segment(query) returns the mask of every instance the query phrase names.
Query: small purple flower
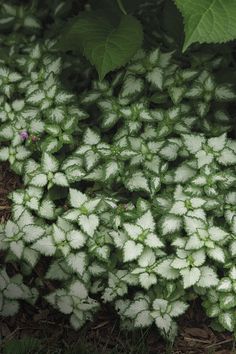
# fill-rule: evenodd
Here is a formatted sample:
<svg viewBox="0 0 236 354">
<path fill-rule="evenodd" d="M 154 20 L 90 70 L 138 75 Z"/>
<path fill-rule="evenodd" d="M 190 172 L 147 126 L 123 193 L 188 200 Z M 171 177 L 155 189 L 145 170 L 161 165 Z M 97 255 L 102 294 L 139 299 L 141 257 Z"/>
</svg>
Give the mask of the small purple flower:
<svg viewBox="0 0 236 354">
<path fill-rule="evenodd" d="M 29 137 L 29 135 L 27 131 L 21 131 L 23 132 L 19 132 L 21 133 L 19 134 L 21 138 L 23 141 L 28 139 Z"/>
</svg>

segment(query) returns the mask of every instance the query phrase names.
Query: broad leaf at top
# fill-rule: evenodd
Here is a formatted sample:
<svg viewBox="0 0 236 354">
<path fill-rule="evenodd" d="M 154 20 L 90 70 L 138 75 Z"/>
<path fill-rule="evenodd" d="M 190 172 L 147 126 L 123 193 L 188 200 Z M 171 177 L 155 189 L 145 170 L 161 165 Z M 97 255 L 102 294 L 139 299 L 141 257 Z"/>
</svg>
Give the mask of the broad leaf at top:
<svg viewBox="0 0 236 354">
<path fill-rule="evenodd" d="M 96 12 L 91 12 L 87 13 L 84 13 L 73 20 L 72 24 L 63 35 L 58 46 L 65 50 L 82 50 L 87 59 L 96 67 L 101 81 L 107 73 L 124 65 L 128 62 L 141 46 L 143 37 L 142 27 L 139 21 L 132 16 L 128 15 L 122 16 L 118 25 L 112 24 L 109 19 Z"/>
<path fill-rule="evenodd" d="M 194 42 L 205 43 L 223 43 L 232 40 L 236 38 L 236 2 L 232 0 L 175 0 L 176 5 L 184 17 L 185 31 L 185 42 L 183 48 L 183 52 Z"/>
</svg>

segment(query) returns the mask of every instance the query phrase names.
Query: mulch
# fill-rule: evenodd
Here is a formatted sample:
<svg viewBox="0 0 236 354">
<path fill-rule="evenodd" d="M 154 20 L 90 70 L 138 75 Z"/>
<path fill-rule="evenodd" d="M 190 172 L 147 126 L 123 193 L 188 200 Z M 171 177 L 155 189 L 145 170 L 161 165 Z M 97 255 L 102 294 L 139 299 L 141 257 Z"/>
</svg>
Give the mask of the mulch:
<svg viewBox="0 0 236 354">
<path fill-rule="evenodd" d="M 21 184 L 19 177 L 17 176 L 9 170 L 8 165 L 5 163 L 0 163 L 0 222 L 7 220 L 10 216 L 11 209 L 10 202 L 7 197 L 10 192 L 18 188 L 20 188 Z"/>
<path fill-rule="evenodd" d="M 234 347 L 234 339 L 232 335 L 228 333 L 219 333 L 211 329 L 209 325 L 209 321 L 204 314 L 198 301 L 194 302 L 188 311 L 183 317 L 179 319 L 179 333 L 177 338 L 173 347 L 167 351 L 165 344 L 154 327 L 145 331 L 136 331 L 132 332 L 122 331 L 119 325 L 119 321 L 112 309 L 106 306 L 100 311 L 92 322 L 88 323 L 79 331 L 74 331 L 69 324 L 68 317 L 61 314 L 48 307 L 44 301 L 40 301 L 34 308 L 27 304 L 23 304 L 22 309 L 19 314 L 11 318 L 0 318 L 0 347 L 1 341 L 5 342 L 11 339 L 18 339 L 26 336 L 30 336 L 44 340 L 45 346 L 45 354 L 51 349 L 56 348 L 68 348 L 81 342 L 91 344 L 91 348 L 96 348 L 99 354 L 109 354 L 114 348 L 120 353 L 128 354 L 132 352 L 132 347 L 140 347 L 140 353 L 151 354 L 162 354 L 166 353 L 177 354 L 236 354 Z M 9 218 L 10 214 L 10 203 L 7 197 L 9 192 L 21 186 L 21 180 L 10 171 L 7 164 L 0 164 L 0 223 Z M 94 354 L 92 349 L 90 354 Z M 81 351 L 77 354 L 83 354 Z M 135 353 L 139 354 L 139 350 Z"/>
</svg>

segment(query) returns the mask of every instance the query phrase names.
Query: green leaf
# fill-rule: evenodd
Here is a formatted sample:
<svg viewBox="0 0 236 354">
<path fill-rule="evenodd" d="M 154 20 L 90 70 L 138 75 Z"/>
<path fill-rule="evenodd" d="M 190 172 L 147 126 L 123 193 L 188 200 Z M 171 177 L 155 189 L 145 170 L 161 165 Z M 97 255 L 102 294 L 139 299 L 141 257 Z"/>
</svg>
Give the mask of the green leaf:
<svg viewBox="0 0 236 354">
<path fill-rule="evenodd" d="M 87 196 L 78 190 L 74 189 L 71 188 L 69 191 L 69 197 L 70 205 L 75 208 L 79 208 L 88 200 Z"/>
<path fill-rule="evenodd" d="M 223 250 L 219 247 L 214 246 L 216 247 L 212 249 L 209 249 L 207 252 L 208 256 L 214 260 L 218 261 L 219 262 L 224 263 L 225 261 L 225 255 Z"/>
<path fill-rule="evenodd" d="M 152 322 L 153 322 L 153 318 L 151 317 L 150 312 L 149 310 L 139 312 L 136 317 L 134 321 L 134 326 L 137 327 L 146 327 L 151 326 Z"/>
<path fill-rule="evenodd" d="M 64 187 L 69 187 L 68 181 L 66 177 L 63 173 L 59 172 L 57 172 L 54 177 L 54 183 L 59 186 Z"/>
<path fill-rule="evenodd" d="M 6 161 L 8 159 L 9 155 L 9 149 L 8 147 L 4 147 L 0 149 L 0 161 Z"/>
<path fill-rule="evenodd" d="M 46 199 L 44 199 L 41 204 L 40 209 L 39 207 L 38 213 L 42 218 L 49 219 L 54 219 L 55 215 L 55 207 L 54 203 L 50 200 Z"/>
<path fill-rule="evenodd" d="M 220 301 L 220 308 L 223 310 L 227 310 L 235 307 L 236 303 L 236 299 L 234 294 L 223 294 L 225 295 L 221 296 Z"/>
<path fill-rule="evenodd" d="M 70 285 L 70 295 L 73 296 L 79 297 L 81 299 L 86 299 L 88 295 L 88 292 L 85 286 L 81 281 L 77 280 L 75 282 Z"/>
<path fill-rule="evenodd" d="M 136 243 L 132 240 L 128 240 L 125 244 L 124 249 L 124 262 L 132 261 L 133 260 L 138 258 L 141 254 L 143 250 L 143 245 Z"/>
<path fill-rule="evenodd" d="M 193 42 L 206 43 L 223 43 L 232 40 L 236 38 L 236 25 L 235 21 L 236 13 L 236 2 L 229 0 L 200 0 L 196 1 L 192 0 L 175 0 L 176 5 L 184 17 L 185 31 L 185 42 L 183 48 L 184 52 Z"/>
<path fill-rule="evenodd" d="M 156 269 L 156 272 L 164 278 L 170 280 L 175 279 L 179 277 L 179 273 L 178 270 L 172 268 L 171 265 L 172 260 L 170 259 L 166 259 L 160 263 Z"/>
<path fill-rule="evenodd" d="M 117 175 L 119 172 L 119 164 L 115 161 L 111 161 L 107 162 L 104 168 L 104 176 L 105 180 L 106 180 Z"/>
<path fill-rule="evenodd" d="M 19 284 L 10 283 L 6 289 L 4 291 L 4 296 L 8 298 L 9 299 L 21 299 L 24 295 L 22 290 Z"/>
<path fill-rule="evenodd" d="M 187 269 L 189 268 L 183 269 L 180 272 L 183 278 L 184 285 L 184 289 L 188 288 L 197 283 L 201 275 L 201 273 L 199 269 L 195 267 L 196 268 Z"/>
<path fill-rule="evenodd" d="M 140 283 L 142 287 L 148 290 L 152 285 L 157 283 L 157 279 L 156 275 L 152 273 L 150 274 L 148 274 L 147 272 L 145 273 L 140 274 L 139 279 Z"/>
<path fill-rule="evenodd" d="M 47 183 L 47 178 L 46 174 L 42 173 L 39 173 L 30 180 L 30 184 L 36 187 L 44 187 Z"/>
<path fill-rule="evenodd" d="M 60 296 L 57 303 L 58 307 L 60 311 L 61 312 L 65 314 L 70 314 L 73 310 L 73 302 L 71 297 L 69 296 Z"/>
<path fill-rule="evenodd" d="M 70 245 L 73 249 L 78 249 L 82 247 L 86 242 L 86 236 L 79 230 L 71 230 L 73 231 L 69 231 L 67 235 L 67 238 Z"/>
<path fill-rule="evenodd" d="M 132 97 L 132 95 L 140 93 L 143 89 L 143 81 L 140 79 L 132 75 L 130 75 L 126 78 L 125 78 L 122 89 L 122 94 L 121 92 L 122 97 Z"/>
<path fill-rule="evenodd" d="M 127 180 L 126 185 L 127 183 L 127 188 L 132 191 L 137 190 L 143 190 L 147 192 L 150 192 L 149 185 L 148 186 L 148 181 L 144 175 L 141 171 L 137 171 L 139 172 L 136 172 Z"/>
<path fill-rule="evenodd" d="M 79 224 L 85 233 L 92 237 L 93 236 L 96 229 L 98 228 L 99 224 L 99 218 L 94 214 L 88 216 L 86 215 L 81 215 L 78 220 Z"/>
<path fill-rule="evenodd" d="M 174 301 L 173 303 L 172 301 L 171 307 L 171 311 L 170 309 L 169 315 L 172 317 L 177 317 L 181 315 L 185 312 L 188 307 L 188 304 L 184 303 L 186 302 L 180 301 Z"/>
<path fill-rule="evenodd" d="M 155 321 L 156 325 L 159 329 L 164 330 L 167 334 L 169 330 L 170 330 L 172 321 L 171 322 L 171 317 L 167 314 L 163 314 L 163 315 L 156 318 Z"/>
<path fill-rule="evenodd" d="M 232 290 L 232 284 L 230 279 L 228 278 L 222 278 L 219 283 L 217 289 L 218 291 L 223 292 L 228 292 Z"/>
<path fill-rule="evenodd" d="M 36 242 L 33 246 L 32 248 L 38 251 L 43 255 L 48 256 L 53 256 L 56 251 L 56 249 L 53 243 L 53 241 L 50 235 L 42 238 L 37 241 Z"/>
<path fill-rule="evenodd" d="M 57 160 L 53 155 L 46 153 L 45 152 L 42 156 L 42 168 L 44 173 L 55 172 L 58 170 L 59 164 Z"/>
<path fill-rule="evenodd" d="M 72 253 L 68 256 L 67 261 L 70 267 L 76 272 L 82 276 L 85 270 L 86 264 L 86 255 L 84 252 L 80 252 L 75 254 Z"/>
<path fill-rule="evenodd" d="M 79 49 L 78 46 L 82 48 L 83 52 L 86 57 L 96 68 L 98 72 L 101 81 L 107 73 L 124 65 L 128 62 L 141 46 L 143 37 L 142 27 L 138 20 L 129 15 L 122 16 L 120 22 L 117 26 L 114 26 L 108 19 L 97 12 L 82 13 L 72 24 L 62 37 L 59 44 L 60 48 L 66 50 L 71 49 Z M 66 44 L 67 41 L 70 45 Z"/>
<path fill-rule="evenodd" d="M 220 314 L 219 319 L 220 324 L 227 330 L 229 331 L 233 331 L 235 322 L 234 314 L 230 312 L 224 312 Z"/>
<path fill-rule="evenodd" d="M 215 286 L 218 284 L 218 280 L 217 275 L 214 271 L 214 270 L 207 266 L 203 266 L 202 268 L 201 266 L 201 275 L 199 281 L 197 282 L 197 286 L 207 288 Z"/>
<path fill-rule="evenodd" d="M 44 232 L 45 232 L 44 228 L 41 227 L 36 225 L 26 225 L 24 228 L 24 234 L 25 232 L 24 239 L 27 242 L 32 242 L 43 236 Z"/>
</svg>

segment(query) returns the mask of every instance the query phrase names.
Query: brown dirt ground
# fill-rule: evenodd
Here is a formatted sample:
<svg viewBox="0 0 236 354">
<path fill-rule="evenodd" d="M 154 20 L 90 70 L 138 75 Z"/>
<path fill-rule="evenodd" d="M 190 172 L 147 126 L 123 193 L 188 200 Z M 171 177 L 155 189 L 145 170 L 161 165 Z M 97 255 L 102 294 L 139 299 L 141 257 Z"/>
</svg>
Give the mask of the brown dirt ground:
<svg viewBox="0 0 236 354">
<path fill-rule="evenodd" d="M 45 340 L 45 354 L 48 353 L 48 348 L 53 348 L 56 346 L 65 348 L 82 341 L 94 345 L 97 349 L 99 354 L 109 354 L 114 348 L 120 353 L 128 354 L 132 352 L 132 347 L 137 346 L 138 341 L 146 346 L 144 350 L 140 343 L 140 353 L 151 354 L 162 354 L 166 353 L 166 346 L 154 328 L 141 332 L 128 333 L 120 330 L 118 320 L 114 313 L 109 307 L 105 307 L 96 317 L 93 322 L 89 323 L 80 331 L 76 332 L 69 325 L 68 318 L 51 309 L 43 301 L 34 308 L 26 304 L 23 305 L 23 309 L 18 315 L 8 319 L 0 318 L 0 346 L 1 340 L 6 341 L 12 339 L 21 338 L 25 336 L 31 336 Z M 194 302 L 186 315 L 179 320 L 179 334 L 173 348 L 167 353 L 178 354 L 235 354 L 233 337 L 228 333 L 220 333 L 215 332 L 209 327 L 209 323 L 202 311 L 199 302 Z M 9 192 L 20 186 L 20 181 L 14 174 L 10 172 L 6 164 L 0 164 L 0 223 L 8 218 L 10 214 L 10 204 L 7 198 Z M 36 272 L 40 277 L 40 270 L 45 267 L 38 265 Z M 94 354 L 93 348 L 90 354 Z M 138 349 L 135 354 L 139 354 Z M 81 351 L 77 354 L 83 354 Z"/>
<path fill-rule="evenodd" d="M 20 180 L 15 174 L 9 171 L 8 165 L 4 163 L 0 163 L 0 222 L 2 222 L 10 217 L 10 203 L 7 197 L 9 193 L 17 188 L 20 188 L 21 185 Z"/>
</svg>

